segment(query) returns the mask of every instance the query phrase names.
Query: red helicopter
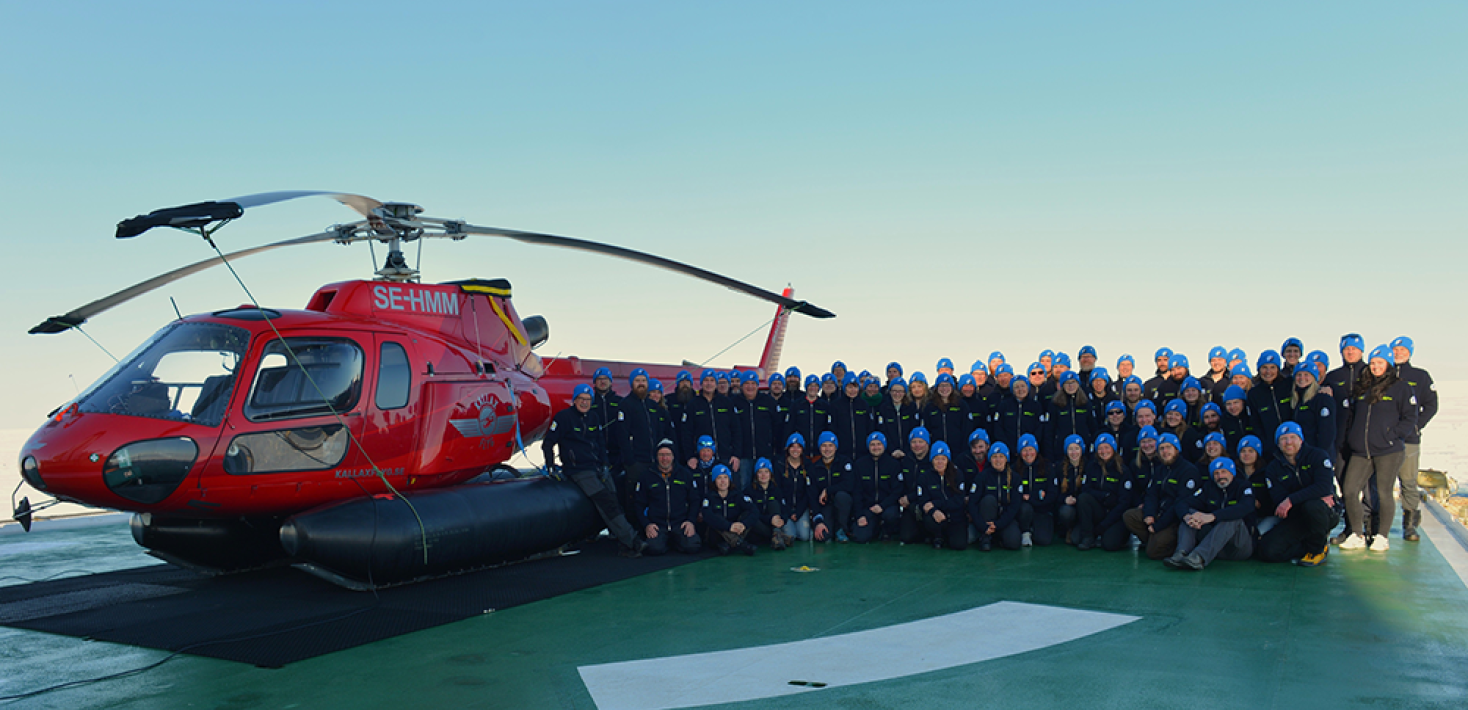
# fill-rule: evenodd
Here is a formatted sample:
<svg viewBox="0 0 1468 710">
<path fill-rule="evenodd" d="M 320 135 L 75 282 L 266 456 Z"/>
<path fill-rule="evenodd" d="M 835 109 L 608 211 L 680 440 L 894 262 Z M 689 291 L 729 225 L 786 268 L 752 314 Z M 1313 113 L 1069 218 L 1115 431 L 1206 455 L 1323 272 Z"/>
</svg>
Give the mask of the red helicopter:
<svg viewBox="0 0 1468 710">
<path fill-rule="evenodd" d="M 30 333 L 62 333 L 123 302 L 191 274 L 242 257 L 286 246 L 319 243 L 383 242 L 389 251 L 375 278 L 320 286 L 301 311 L 248 305 L 184 317 L 162 328 L 72 401 L 54 411 L 20 451 L 23 482 L 53 498 L 32 507 L 27 497 L 14 505 L 15 517 L 29 531 L 33 513 L 62 501 L 133 512 L 134 538 L 160 559 L 214 574 L 290 562 L 347 587 L 367 588 L 461 571 L 544 552 L 597 531 L 601 523 L 575 486 L 547 478 L 483 484 L 514 455 L 542 435 L 555 412 L 570 405 L 572 389 L 606 366 L 620 383 L 638 366 L 671 384 L 681 366 L 559 358 L 546 363 L 533 351 L 550 336 L 544 317 L 521 318 L 511 301 L 511 285 L 503 279 L 424 284 L 402 254 L 402 244 L 435 236 L 459 241 L 473 234 L 594 252 L 669 269 L 779 304 L 757 371 L 774 371 L 791 311 L 825 319 L 835 315 L 814 305 L 697 268 L 629 249 L 567 237 L 471 225 L 462 221 L 424 217 L 420 207 L 343 193 L 292 190 L 162 209 L 118 223 L 117 238 L 130 238 L 164 225 L 200 235 L 219 256 L 174 270 L 37 325 Z M 311 195 L 329 196 L 357 211 L 363 219 L 306 236 L 223 255 L 212 235 L 250 208 Z"/>
</svg>

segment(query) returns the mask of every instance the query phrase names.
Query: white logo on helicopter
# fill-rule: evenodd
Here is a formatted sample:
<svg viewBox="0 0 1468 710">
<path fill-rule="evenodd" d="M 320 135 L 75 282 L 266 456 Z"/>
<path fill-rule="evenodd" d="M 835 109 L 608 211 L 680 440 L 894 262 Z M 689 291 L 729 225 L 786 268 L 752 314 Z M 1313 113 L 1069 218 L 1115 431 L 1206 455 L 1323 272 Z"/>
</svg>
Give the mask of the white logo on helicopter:
<svg viewBox="0 0 1468 710">
<path fill-rule="evenodd" d="M 476 417 L 451 419 L 450 424 L 463 436 L 469 438 L 486 436 L 493 437 L 513 431 L 516 423 L 516 416 L 512 409 L 504 415 L 499 415 L 500 401 L 493 395 L 486 395 L 481 397 L 472 404 L 480 409 Z"/>
<path fill-rule="evenodd" d="M 448 291 L 435 291 L 417 287 L 378 285 L 373 287 L 374 307 L 380 310 L 393 310 L 417 313 L 458 316 L 458 300 L 456 294 Z"/>
</svg>

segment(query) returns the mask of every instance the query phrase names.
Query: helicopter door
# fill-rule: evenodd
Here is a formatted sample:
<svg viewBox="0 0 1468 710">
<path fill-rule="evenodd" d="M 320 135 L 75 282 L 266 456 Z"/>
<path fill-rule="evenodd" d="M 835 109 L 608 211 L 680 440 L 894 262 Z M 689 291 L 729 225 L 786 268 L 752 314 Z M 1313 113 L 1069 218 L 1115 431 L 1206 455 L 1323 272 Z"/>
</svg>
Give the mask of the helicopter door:
<svg viewBox="0 0 1468 710">
<path fill-rule="evenodd" d="M 366 403 L 362 433 L 362 444 L 373 462 L 399 486 L 397 476 L 411 472 L 418 431 L 415 415 L 419 405 L 416 389 L 419 384 L 414 374 L 411 350 L 404 337 L 387 335 L 375 335 L 374 363 L 369 364 L 369 380 L 374 384 Z"/>
</svg>

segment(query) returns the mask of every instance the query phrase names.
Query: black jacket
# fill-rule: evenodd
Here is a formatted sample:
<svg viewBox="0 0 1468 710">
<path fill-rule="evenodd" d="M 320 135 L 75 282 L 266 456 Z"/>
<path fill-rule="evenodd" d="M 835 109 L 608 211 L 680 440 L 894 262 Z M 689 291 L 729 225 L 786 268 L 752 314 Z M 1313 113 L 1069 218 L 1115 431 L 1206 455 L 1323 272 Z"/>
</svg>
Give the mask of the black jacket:
<svg viewBox="0 0 1468 710">
<path fill-rule="evenodd" d="M 866 438 L 874 430 L 876 418 L 872 407 L 863 397 L 849 398 L 843 393 L 835 397 L 828 405 L 832 422 L 831 431 L 837 435 L 838 454 L 852 460 L 868 455 L 866 447 Z"/>
<path fill-rule="evenodd" d="M 757 516 L 752 500 L 742 491 L 729 490 L 723 497 L 717 491 L 710 489 L 704 499 L 703 506 L 703 522 L 712 529 L 722 531 L 730 531 L 733 523 L 742 523 L 747 527 Z"/>
<path fill-rule="evenodd" d="M 1347 411 L 1351 421 L 1348 425 L 1346 447 L 1353 456 L 1377 456 L 1403 451 L 1407 438 L 1418 431 L 1418 408 L 1407 383 L 1388 371 L 1381 382 L 1363 391 L 1359 383 Z"/>
<path fill-rule="evenodd" d="M 1047 406 L 1049 432 L 1048 441 L 1042 442 L 1042 452 L 1049 458 L 1053 460 L 1065 457 L 1064 440 L 1071 435 L 1080 435 L 1084 441 L 1084 447 L 1089 448 L 1096 434 L 1095 419 L 1089 398 L 1084 404 L 1077 403 L 1076 399 L 1068 398 L 1066 406 L 1061 406 L 1052 397 Z"/>
<path fill-rule="evenodd" d="M 689 521 L 693 521 L 701 504 L 702 492 L 692 471 L 683 466 L 674 466 L 673 471 L 666 477 L 654 468 L 646 471 L 636 485 L 634 493 L 637 508 L 632 512 L 641 527 L 654 523 L 670 529 Z"/>
<path fill-rule="evenodd" d="M 1277 507 L 1286 498 L 1290 498 L 1292 506 L 1333 495 L 1335 491 L 1335 471 L 1325 451 L 1308 445 L 1302 445 L 1294 463 L 1289 463 L 1283 455 L 1268 463 L 1264 471 L 1272 503 Z M 1272 508 L 1265 512 L 1272 516 Z"/>
<path fill-rule="evenodd" d="M 583 415 L 573 406 L 557 412 L 542 440 L 542 453 L 544 462 L 549 466 L 556 461 L 554 450 L 559 449 L 561 467 L 567 471 L 599 468 L 606 465 L 604 429 L 600 412 L 594 407 Z"/>
<path fill-rule="evenodd" d="M 1339 412 L 1332 396 L 1317 392 L 1313 398 L 1299 401 L 1293 411 L 1293 420 L 1301 426 L 1305 443 L 1325 450 L 1332 453 L 1331 459 L 1335 459 L 1334 450 L 1337 431 L 1335 420 Z"/>
<path fill-rule="evenodd" d="M 1183 517 L 1193 512 L 1212 513 L 1218 521 L 1243 520 L 1251 518 L 1255 513 L 1255 508 L 1253 491 L 1249 481 L 1244 477 L 1236 476 L 1226 488 L 1219 486 L 1210 475 L 1202 480 L 1192 495 L 1183 497 L 1178 504 L 1178 517 Z"/>
<path fill-rule="evenodd" d="M 1438 411 L 1438 397 L 1432 377 L 1426 370 L 1413 366 L 1408 362 L 1397 366 L 1398 375 L 1407 385 L 1418 407 L 1418 420 L 1414 433 L 1405 439 L 1406 444 L 1420 444 L 1420 433 Z"/>
<path fill-rule="evenodd" d="M 830 402 L 819 398 L 812 402 L 803 396 L 793 404 L 787 419 L 786 437 L 793 433 L 801 433 L 805 441 L 804 450 L 807 457 L 819 456 L 818 444 L 819 434 L 832 429 L 832 421 L 829 411 Z M 838 450 L 840 438 L 838 434 Z"/>
<path fill-rule="evenodd" d="M 740 447 L 734 454 L 743 459 L 753 460 L 759 457 L 774 459 L 776 451 L 783 450 L 783 436 L 777 446 L 776 437 L 784 433 L 785 425 L 777 410 L 778 406 L 774 399 L 764 392 L 757 393 L 754 400 L 747 399 L 742 392 L 732 398 Z"/>
<path fill-rule="evenodd" d="M 899 410 L 889 398 L 883 402 L 877 413 L 876 430 L 882 432 L 887 440 L 887 448 L 889 452 L 900 450 L 910 455 L 909 436 L 913 429 L 922 426 L 920 413 L 916 405 L 911 403 L 903 405 Z"/>
<path fill-rule="evenodd" d="M 664 439 L 676 440 L 668 411 L 649 398 L 640 399 L 634 395 L 629 395 L 621 400 L 616 408 L 616 419 L 611 426 L 611 438 L 617 442 L 623 464 L 643 463 L 650 464 L 655 463 L 655 446 Z"/>
<path fill-rule="evenodd" d="M 930 434 L 933 443 L 941 441 L 946 443 L 955 450 L 967 447 L 968 437 L 976 426 L 971 419 L 969 411 L 961 397 L 953 397 L 948 406 L 940 406 L 930 400 L 922 409 L 920 418 Z"/>
<path fill-rule="evenodd" d="M 1161 530 L 1178 522 L 1176 507 L 1178 500 L 1192 494 L 1199 485 L 1201 477 L 1196 467 L 1180 455 L 1171 465 L 1158 461 L 1155 465 L 1150 482 L 1145 492 L 1143 507 L 1144 516 L 1154 517 L 1153 530 Z"/>
<path fill-rule="evenodd" d="M 1293 385 L 1292 381 L 1281 375 L 1268 385 L 1256 377 L 1253 385 L 1247 393 L 1247 405 L 1251 419 L 1250 423 L 1254 433 L 1259 437 L 1266 451 L 1261 452 L 1267 460 L 1277 454 L 1275 435 L 1280 424 L 1291 420 L 1292 413 L 1291 400 Z"/>
<path fill-rule="evenodd" d="M 1045 405 L 1036 397 L 1030 396 L 1021 401 L 1012 395 L 1001 400 L 995 409 L 993 422 L 988 431 L 991 437 L 991 442 L 1002 442 L 1007 444 L 1013 455 L 1017 455 L 1017 441 L 1024 433 L 1033 434 L 1039 442 L 1045 440 L 1045 428 L 1047 416 Z"/>
<path fill-rule="evenodd" d="M 1345 439 L 1348 422 L 1346 411 L 1354 389 L 1354 385 L 1368 365 L 1364 359 L 1355 363 L 1347 363 L 1327 373 L 1323 384 L 1332 390 L 1331 396 L 1335 404 L 1336 437 L 1333 451 L 1342 451 L 1345 447 Z"/>
<path fill-rule="evenodd" d="M 752 481 L 750 486 L 745 493 L 755 508 L 755 518 L 767 525 L 773 527 L 772 519 L 774 515 L 779 515 L 785 520 L 790 520 L 792 511 L 784 489 L 777 478 L 773 478 L 767 488 L 759 486 L 758 482 Z"/>
<path fill-rule="evenodd" d="M 884 510 L 896 507 L 903 491 L 901 469 L 897 460 L 884 453 L 880 458 L 874 458 L 869 454 L 858 457 L 852 465 L 852 469 L 842 486 L 852 495 L 853 501 L 852 509 L 855 515 L 868 510 L 874 505 L 880 505 Z"/>
<path fill-rule="evenodd" d="M 697 439 L 708 434 L 715 441 L 717 457 L 724 459 L 736 455 L 742 448 L 735 420 L 735 410 L 732 400 L 716 393 L 711 401 L 699 394 L 684 405 L 679 430 L 682 437 L 683 458 L 691 458 L 697 455 Z"/>
</svg>

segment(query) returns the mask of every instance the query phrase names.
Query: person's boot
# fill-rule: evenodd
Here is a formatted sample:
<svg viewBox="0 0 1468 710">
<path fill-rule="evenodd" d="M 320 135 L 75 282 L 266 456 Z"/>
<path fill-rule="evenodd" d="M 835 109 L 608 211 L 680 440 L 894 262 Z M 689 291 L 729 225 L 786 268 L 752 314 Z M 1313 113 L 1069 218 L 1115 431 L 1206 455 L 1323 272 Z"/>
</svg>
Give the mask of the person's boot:
<svg viewBox="0 0 1468 710">
<path fill-rule="evenodd" d="M 785 534 L 777 529 L 772 536 L 771 543 L 771 550 L 780 551 L 786 549 Z"/>
<path fill-rule="evenodd" d="M 755 556 L 757 549 L 755 545 L 747 541 L 741 541 L 737 548 L 742 553 L 747 556 Z"/>
<path fill-rule="evenodd" d="M 726 556 L 731 553 L 731 549 L 728 543 L 721 538 L 716 538 L 714 543 L 715 549 L 720 556 Z"/>
<path fill-rule="evenodd" d="M 1420 510 L 1416 511 L 1403 511 L 1403 540 L 1415 542 L 1420 540 L 1420 536 L 1417 530 L 1417 526 L 1420 522 Z"/>
</svg>

